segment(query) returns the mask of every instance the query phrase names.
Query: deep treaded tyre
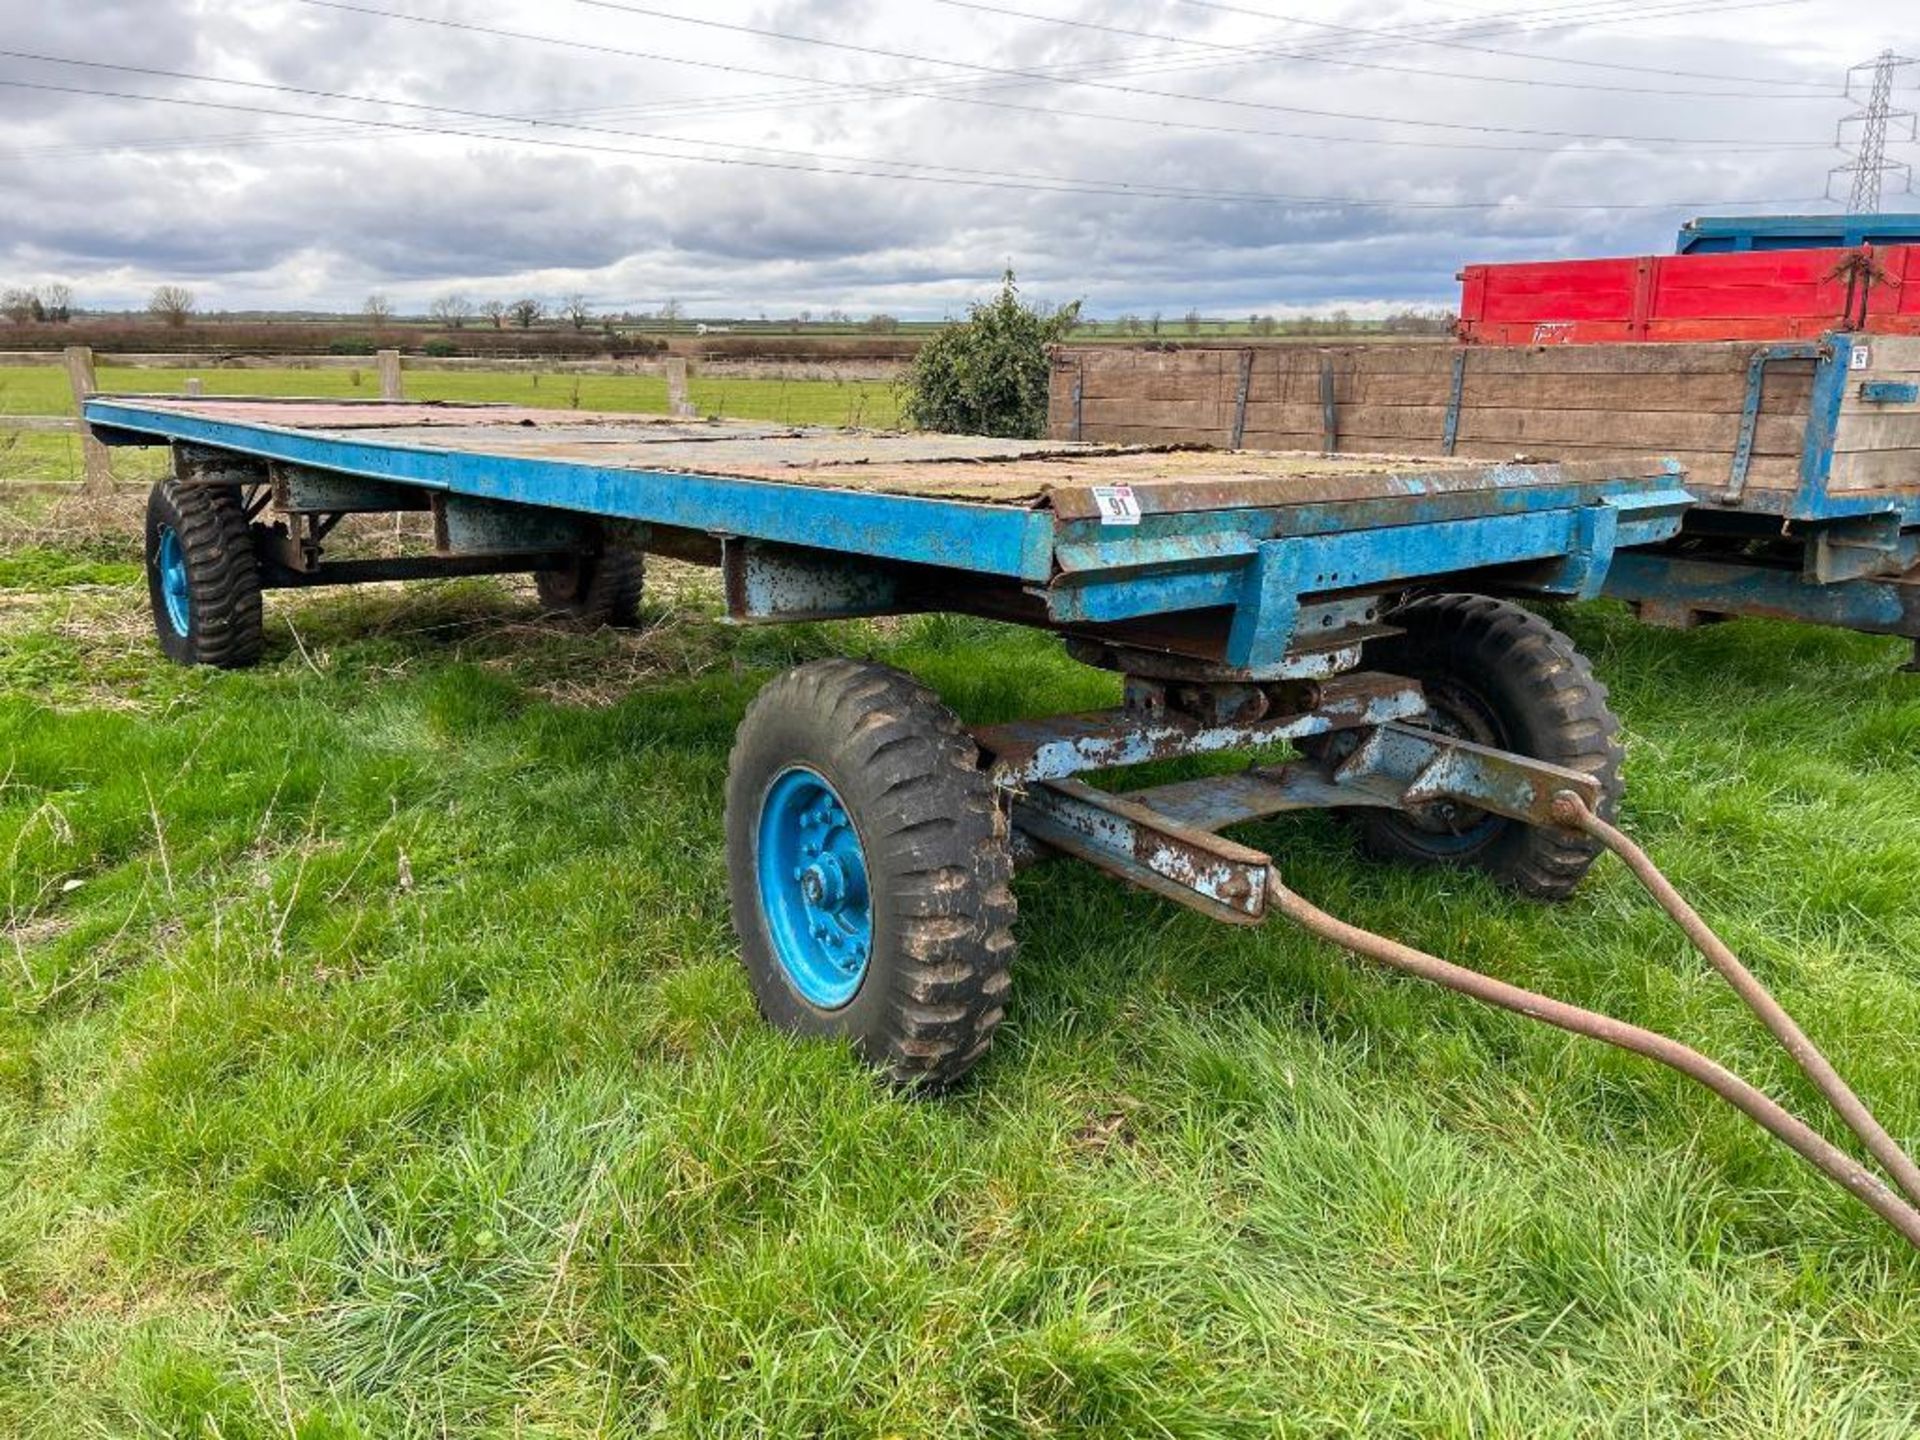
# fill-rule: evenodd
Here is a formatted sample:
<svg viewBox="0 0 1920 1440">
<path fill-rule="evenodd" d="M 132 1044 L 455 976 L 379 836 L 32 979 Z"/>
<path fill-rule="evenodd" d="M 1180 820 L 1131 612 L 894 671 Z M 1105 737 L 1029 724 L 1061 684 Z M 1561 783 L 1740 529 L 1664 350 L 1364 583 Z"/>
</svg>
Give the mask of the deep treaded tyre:
<svg viewBox="0 0 1920 1440">
<path fill-rule="evenodd" d="M 644 554 L 622 545 L 611 544 L 596 554 L 582 554 L 570 568 L 533 572 L 539 599 L 546 610 L 563 613 L 582 626 L 630 628 L 638 624 L 644 573 Z"/>
<path fill-rule="evenodd" d="M 1509 602 L 1456 593 L 1418 598 L 1390 617 L 1405 632 L 1368 647 L 1368 666 L 1422 681 L 1427 693 L 1433 729 L 1589 774 L 1601 784 L 1603 816 L 1615 814 L 1622 790 L 1619 726 L 1607 703 L 1606 689 L 1568 638 L 1539 617 Z M 1598 854 L 1597 843 L 1556 830 L 1530 826 L 1468 807 L 1442 804 L 1411 813 L 1359 811 L 1359 827 L 1368 850 L 1385 859 L 1477 866 L 1529 897 L 1553 900 L 1570 896 Z"/>
<path fill-rule="evenodd" d="M 740 725 L 730 763 L 726 809 L 732 916 L 760 1011 L 771 1023 L 800 1034 L 843 1037 L 895 1083 L 925 1088 L 949 1086 L 981 1058 L 1003 1016 L 1015 946 L 1007 820 L 977 762 L 977 750 L 954 716 L 925 686 L 891 668 L 832 658 L 791 669 L 761 690 Z"/>
<path fill-rule="evenodd" d="M 259 571 L 247 518 L 238 492 L 232 488 L 167 480 L 152 488 L 147 511 L 145 555 L 151 605 L 161 649 L 174 663 L 236 669 L 256 665 L 263 651 L 263 617 Z"/>
</svg>

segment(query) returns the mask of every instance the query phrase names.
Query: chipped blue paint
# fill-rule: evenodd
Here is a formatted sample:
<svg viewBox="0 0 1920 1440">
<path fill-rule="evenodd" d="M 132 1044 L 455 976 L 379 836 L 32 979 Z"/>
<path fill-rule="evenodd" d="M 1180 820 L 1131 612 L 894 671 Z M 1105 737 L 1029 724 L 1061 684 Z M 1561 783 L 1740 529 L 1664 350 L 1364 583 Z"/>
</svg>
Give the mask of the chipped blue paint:
<svg viewBox="0 0 1920 1440">
<path fill-rule="evenodd" d="M 1913 404 L 1920 401 L 1920 383 L 1878 380 L 1862 382 L 1858 390 L 1859 397 L 1863 402 L 1871 404 Z"/>
<path fill-rule="evenodd" d="M 1670 619 L 1735 615 L 1785 619 L 1864 632 L 1920 639 L 1920 581 L 1888 577 L 1844 580 L 1824 585 L 1810 583 L 1799 571 L 1641 552 L 1618 554 L 1609 574 L 1605 593 L 1615 598 L 1660 608 Z"/>
</svg>

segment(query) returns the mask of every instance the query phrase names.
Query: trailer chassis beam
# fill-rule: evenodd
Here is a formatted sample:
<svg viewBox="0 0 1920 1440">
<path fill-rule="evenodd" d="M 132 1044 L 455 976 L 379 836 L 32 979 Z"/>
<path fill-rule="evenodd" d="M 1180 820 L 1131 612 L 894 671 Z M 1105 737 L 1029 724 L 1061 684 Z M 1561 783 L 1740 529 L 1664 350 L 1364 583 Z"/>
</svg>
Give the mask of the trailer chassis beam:
<svg viewBox="0 0 1920 1440">
<path fill-rule="evenodd" d="M 1272 686 L 1230 684 L 1171 686 L 1157 681 L 1129 680 L 1127 705 L 1114 710 L 1019 721 L 973 731 L 995 785 L 1015 794 L 1035 783 L 1064 779 L 1083 772 L 1118 768 L 1160 760 L 1256 748 L 1417 717 L 1426 711 L 1425 697 L 1417 682 L 1371 673 L 1356 673 L 1316 683 L 1291 683 Z"/>
<path fill-rule="evenodd" d="M 572 550 L 510 554 L 450 556 L 414 556 L 324 561 L 312 570 L 297 569 L 270 555 L 261 558 L 260 583 L 263 589 L 301 589 L 396 581 L 464 578 L 504 574 L 522 574 L 543 569 L 561 569 L 575 559 Z"/>
<path fill-rule="evenodd" d="M 1013 825 L 1026 842 L 1018 858 L 1029 863 L 1050 849 L 1067 853 L 1217 919 L 1252 925 L 1265 917 L 1269 856 L 1214 834 L 1227 827 L 1294 811 L 1351 808 L 1417 809 L 1449 801 L 1532 825 L 1559 825 L 1559 798 L 1571 793 L 1589 808 L 1600 804 L 1600 787 L 1592 776 L 1395 721 L 1357 727 L 1344 754 L 1112 795 L 1071 779 L 1049 779 L 1020 792 L 1013 809 Z"/>
</svg>

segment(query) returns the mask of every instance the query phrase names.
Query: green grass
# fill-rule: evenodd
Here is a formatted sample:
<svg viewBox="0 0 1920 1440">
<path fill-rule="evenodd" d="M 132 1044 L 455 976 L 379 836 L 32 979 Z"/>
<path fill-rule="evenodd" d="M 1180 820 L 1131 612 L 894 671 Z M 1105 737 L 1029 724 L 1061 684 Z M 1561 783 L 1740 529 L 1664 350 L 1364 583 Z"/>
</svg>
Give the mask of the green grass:
<svg viewBox="0 0 1920 1440">
<path fill-rule="evenodd" d="M 976 723 L 1110 703 L 1115 687 L 1038 635 L 954 619 L 729 632 L 704 577 L 660 566 L 645 633 L 572 635 L 540 625 L 526 586 L 491 581 L 272 597 L 268 664 L 238 677 L 167 668 L 153 646 L 131 529 L 135 490 L 104 531 L 55 510 L 0 539 L 0 1436 L 1169 1435 L 1894 1437 L 1920 1428 L 1920 1265 L 1878 1223 L 1714 1101 L 1661 1070 L 1366 968 L 1290 930 L 1230 931 L 1068 864 L 1024 875 L 1015 1005 L 977 1084 L 933 1104 L 887 1094 L 841 1051 L 775 1036 L 756 1020 L 727 926 L 719 807 L 730 733 L 758 685 L 796 660 L 847 652 L 907 666 Z M 1629 824 L 1903 1136 L 1920 1136 L 1920 690 L 1891 641 L 1751 623 L 1670 636 L 1596 606 L 1563 617 L 1608 680 L 1631 731 Z M 1745 1013 L 1611 863 L 1566 907 L 1535 909 L 1470 878 L 1368 866 L 1339 825 L 1316 817 L 1251 829 L 1302 893 L 1343 915 L 1511 979 L 1681 1035 L 1803 1105 L 1806 1089 Z M 777 419 L 855 420 L 853 386 L 737 381 L 710 408 Z M 576 404 L 568 378 L 420 373 L 413 394 Z M 207 371 L 209 389 L 364 395 L 345 371 Z M 0 370 L 0 412 L 58 413 L 59 372 Z M 581 376 L 580 405 L 659 409 L 657 381 Z M 75 471 L 66 436 L 26 433 L 14 453 L 54 480 Z M 110 387 L 178 390 L 184 373 L 106 371 Z M 123 479 L 151 473 L 156 454 L 119 452 Z"/>
<path fill-rule="evenodd" d="M 746 378 L 695 374 L 690 385 L 692 400 L 702 413 L 796 424 L 853 425 L 886 428 L 898 423 L 898 402 L 891 382 L 876 380 Z M 409 371 L 404 379 L 408 397 L 421 400 L 488 401 L 611 412 L 665 413 L 667 388 L 663 377 L 490 371 Z M 372 360 L 362 368 L 270 369 L 139 369 L 101 365 L 96 376 L 103 392 L 183 394 L 188 377 L 199 376 L 208 394 L 379 398 L 379 382 Z M 0 416 L 69 414 L 73 402 L 64 370 L 54 366 L 0 367 Z M 63 437 L 35 436 L 36 441 Z"/>
<path fill-rule="evenodd" d="M 1920 1266 L 1883 1227 L 1711 1099 L 1653 1067 L 1365 968 L 1281 926 L 1237 933 L 1065 864 L 1020 879 L 1022 953 L 1010 1021 L 974 1086 L 932 1104 L 890 1095 L 834 1047 L 793 1044 L 757 1022 L 727 931 L 719 808 L 730 732 L 756 686 L 790 662 L 843 651 L 906 665 L 975 722 L 1108 702 L 1114 687 L 1038 635 L 953 620 L 730 633 L 706 590 L 663 574 L 646 634 L 570 636 L 539 627 L 525 590 L 489 581 L 272 599 L 267 666 L 237 677 L 173 670 L 158 661 L 125 554 L 37 547 L 0 566 L 0 1432 L 12 1436 L 813 1435 L 1908 1436 L 1920 1422 Z M 1749 623 L 1675 637 L 1593 607 L 1566 617 L 1609 680 L 1632 732 L 1628 821 L 1904 1136 L 1920 1135 L 1920 689 L 1889 642 Z M 1315 819 L 1255 828 L 1300 891 L 1342 914 L 1502 975 L 1692 1038 L 1782 1093 L 1805 1098 L 1784 1059 L 1611 864 L 1569 906 L 1535 909 L 1470 878 L 1370 867 L 1337 824 Z"/>
</svg>

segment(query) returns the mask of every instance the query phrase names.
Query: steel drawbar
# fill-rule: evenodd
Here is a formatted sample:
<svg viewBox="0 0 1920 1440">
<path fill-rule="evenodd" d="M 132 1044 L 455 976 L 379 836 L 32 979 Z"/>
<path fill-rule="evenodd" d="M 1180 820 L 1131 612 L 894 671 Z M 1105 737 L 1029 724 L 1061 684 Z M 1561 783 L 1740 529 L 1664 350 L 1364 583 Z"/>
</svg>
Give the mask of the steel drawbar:
<svg viewBox="0 0 1920 1440">
<path fill-rule="evenodd" d="M 1770 1030 L 1853 1131 L 1896 1180 L 1905 1196 L 1751 1083 L 1691 1047 L 1657 1032 L 1490 977 L 1335 918 L 1288 888 L 1276 868 L 1268 868 L 1269 905 L 1304 930 L 1350 952 L 1486 1003 L 1657 1061 L 1697 1082 L 1737 1109 L 1882 1218 L 1916 1249 L 1920 1251 L 1920 1168 L 1915 1165 L 1787 1013 L 1659 872 L 1646 853 L 1569 791 L 1555 797 L 1555 818 L 1563 827 L 1588 834 L 1619 857 Z"/>
</svg>

